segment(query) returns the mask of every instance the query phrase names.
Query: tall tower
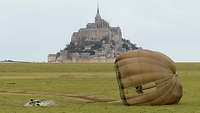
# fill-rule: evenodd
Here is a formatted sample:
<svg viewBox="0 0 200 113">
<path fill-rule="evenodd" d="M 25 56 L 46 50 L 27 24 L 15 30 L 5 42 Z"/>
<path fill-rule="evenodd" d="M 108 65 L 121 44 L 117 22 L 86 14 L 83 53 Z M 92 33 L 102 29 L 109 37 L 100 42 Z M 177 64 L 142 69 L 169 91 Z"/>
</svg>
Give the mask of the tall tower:
<svg viewBox="0 0 200 113">
<path fill-rule="evenodd" d="M 99 8 L 99 2 L 97 5 L 97 13 L 95 19 L 95 23 L 98 21 L 102 20 L 101 19 Z"/>
</svg>

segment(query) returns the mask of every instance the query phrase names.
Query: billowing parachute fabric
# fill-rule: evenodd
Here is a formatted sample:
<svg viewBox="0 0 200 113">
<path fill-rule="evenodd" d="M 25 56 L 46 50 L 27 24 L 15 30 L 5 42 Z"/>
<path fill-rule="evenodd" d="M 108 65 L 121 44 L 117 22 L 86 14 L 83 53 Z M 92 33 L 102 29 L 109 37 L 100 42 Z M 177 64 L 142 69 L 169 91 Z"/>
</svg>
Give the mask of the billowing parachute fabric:
<svg viewBox="0 0 200 113">
<path fill-rule="evenodd" d="M 116 58 L 115 65 L 118 83 L 119 85 L 120 95 L 122 100 L 125 105 L 157 105 L 176 104 L 178 103 L 182 96 L 182 87 L 178 79 L 178 75 L 176 73 L 176 67 L 174 62 L 168 57 L 161 53 L 153 51 L 141 49 L 137 49 L 139 50 L 133 50 L 121 55 Z"/>
</svg>

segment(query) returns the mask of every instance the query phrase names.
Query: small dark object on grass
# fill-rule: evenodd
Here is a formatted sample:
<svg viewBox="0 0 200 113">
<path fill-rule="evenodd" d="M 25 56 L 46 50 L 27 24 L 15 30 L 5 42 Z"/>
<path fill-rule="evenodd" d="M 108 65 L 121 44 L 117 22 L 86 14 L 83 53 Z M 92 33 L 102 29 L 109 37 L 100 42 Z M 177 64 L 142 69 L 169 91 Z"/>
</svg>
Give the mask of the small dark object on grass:
<svg viewBox="0 0 200 113">
<path fill-rule="evenodd" d="M 26 107 L 30 107 L 41 106 L 45 107 L 46 106 L 54 106 L 55 105 L 54 101 L 50 100 L 46 100 L 42 99 L 41 100 L 33 99 L 29 99 L 31 100 L 24 105 Z"/>
</svg>

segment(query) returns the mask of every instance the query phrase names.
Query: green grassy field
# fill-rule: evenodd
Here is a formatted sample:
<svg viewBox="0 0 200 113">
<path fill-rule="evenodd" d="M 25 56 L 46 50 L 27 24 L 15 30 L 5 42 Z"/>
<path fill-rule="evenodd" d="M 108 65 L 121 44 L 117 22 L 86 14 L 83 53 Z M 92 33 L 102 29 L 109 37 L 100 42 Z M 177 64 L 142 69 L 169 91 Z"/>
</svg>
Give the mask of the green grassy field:
<svg viewBox="0 0 200 113">
<path fill-rule="evenodd" d="M 178 105 L 150 106 L 124 106 L 120 100 L 117 82 L 115 77 L 115 73 L 112 64 L 30 64 L 0 64 L 0 113 L 200 113 L 200 63 L 178 63 L 177 66 L 178 73 L 182 83 L 183 87 L 183 97 Z M 23 105 L 32 98 L 39 99 L 44 99 L 53 100 L 57 105 L 50 107 L 24 107 Z"/>
</svg>

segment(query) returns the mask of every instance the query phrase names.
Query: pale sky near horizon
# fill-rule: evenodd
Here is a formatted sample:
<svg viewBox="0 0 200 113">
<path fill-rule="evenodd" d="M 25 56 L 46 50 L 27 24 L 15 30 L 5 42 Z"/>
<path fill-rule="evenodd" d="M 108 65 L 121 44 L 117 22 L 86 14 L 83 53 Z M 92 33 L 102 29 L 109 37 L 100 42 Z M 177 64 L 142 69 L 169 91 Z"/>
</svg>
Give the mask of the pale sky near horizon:
<svg viewBox="0 0 200 113">
<path fill-rule="evenodd" d="M 70 41 L 72 33 L 79 30 L 79 28 L 85 27 L 86 24 L 90 22 L 94 22 L 94 18 L 96 14 L 97 0 L 0 0 L 0 61 L 7 59 L 11 60 L 34 61 L 47 61 L 47 55 L 50 53 L 55 53 L 64 48 Z M 100 8 L 100 13 L 102 17 L 109 22 L 111 26 L 117 26 L 121 27 L 123 33 L 123 37 L 143 48 L 159 51 L 167 55 L 176 61 L 200 61 L 200 13 L 199 15 L 200 7 L 199 8 L 200 0 L 99 0 Z"/>
</svg>

